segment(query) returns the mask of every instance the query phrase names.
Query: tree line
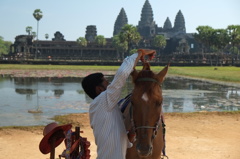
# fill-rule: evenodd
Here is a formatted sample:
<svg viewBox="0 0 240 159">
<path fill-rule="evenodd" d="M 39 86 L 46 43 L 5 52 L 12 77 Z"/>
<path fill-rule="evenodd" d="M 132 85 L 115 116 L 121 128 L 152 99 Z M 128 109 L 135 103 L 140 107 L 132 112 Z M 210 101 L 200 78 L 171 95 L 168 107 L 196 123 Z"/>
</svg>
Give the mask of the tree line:
<svg viewBox="0 0 240 159">
<path fill-rule="evenodd" d="M 200 26 L 195 29 L 199 32 L 194 35 L 194 36 L 197 41 L 201 44 L 201 48 L 203 53 L 208 52 L 223 52 L 223 50 L 229 50 L 229 53 L 238 54 L 239 54 L 240 36 L 240 25 L 230 25 L 225 29 L 215 29 L 209 26 Z"/>
<path fill-rule="evenodd" d="M 10 45 L 12 45 L 12 42 L 10 41 L 4 41 L 4 39 L 1 35 L 0 38 L 0 57 L 3 55 L 7 55 L 9 53 L 10 49 Z"/>
</svg>

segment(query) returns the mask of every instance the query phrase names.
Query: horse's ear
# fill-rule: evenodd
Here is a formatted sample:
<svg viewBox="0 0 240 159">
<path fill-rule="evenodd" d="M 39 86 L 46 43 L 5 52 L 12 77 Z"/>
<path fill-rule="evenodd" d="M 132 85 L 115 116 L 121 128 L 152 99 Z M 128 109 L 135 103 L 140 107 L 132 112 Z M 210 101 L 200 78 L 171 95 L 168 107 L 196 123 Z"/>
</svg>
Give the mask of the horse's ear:
<svg viewBox="0 0 240 159">
<path fill-rule="evenodd" d="M 146 61 L 143 65 L 143 69 L 141 70 L 150 70 L 150 64 L 147 62 Z"/>
<path fill-rule="evenodd" d="M 163 82 L 166 75 L 168 71 L 169 65 L 169 63 L 165 68 L 160 71 L 157 75 L 158 78 L 160 83 L 162 83 Z"/>
<path fill-rule="evenodd" d="M 134 68 L 133 72 L 131 74 L 133 82 L 134 80 L 135 82 L 136 77 L 137 79 L 138 71 Z"/>
</svg>

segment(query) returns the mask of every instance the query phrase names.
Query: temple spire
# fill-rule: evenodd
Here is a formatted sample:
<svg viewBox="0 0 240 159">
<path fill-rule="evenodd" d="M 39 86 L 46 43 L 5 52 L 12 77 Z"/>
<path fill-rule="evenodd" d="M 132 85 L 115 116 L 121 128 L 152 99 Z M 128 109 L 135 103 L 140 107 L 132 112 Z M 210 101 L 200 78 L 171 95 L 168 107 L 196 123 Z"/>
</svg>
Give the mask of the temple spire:
<svg viewBox="0 0 240 159">
<path fill-rule="evenodd" d="M 152 8 L 148 0 L 146 0 L 142 9 L 141 16 L 141 20 L 139 22 L 139 26 L 143 26 L 150 25 L 153 23 L 153 13 Z"/>
<path fill-rule="evenodd" d="M 164 30 L 168 30 L 172 29 L 172 25 L 170 19 L 169 21 L 169 17 L 168 16 L 164 24 L 163 28 Z"/>
<path fill-rule="evenodd" d="M 184 17 L 180 9 L 176 16 L 174 26 L 174 30 L 177 31 L 183 32 L 186 33 L 185 22 Z"/>
<path fill-rule="evenodd" d="M 141 18 L 138 24 L 138 30 L 141 35 L 141 36 L 146 37 L 151 37 L 155 35 L 156 29 L 155 23 L 154 21 L 152 8 L 148 0 L 146 0 L 143 6 L 141 14 Z"/>
<path fill-rule="evenodd" d="M 113 36 L 118 34 L 121 30 L 124 25 L 129 23 L 128 22 L 128 21 L 126 13 L 124 9 L 125 8 L 122 8 L 116 20 L 114 25 L 114 29 Z"/>
</svg>

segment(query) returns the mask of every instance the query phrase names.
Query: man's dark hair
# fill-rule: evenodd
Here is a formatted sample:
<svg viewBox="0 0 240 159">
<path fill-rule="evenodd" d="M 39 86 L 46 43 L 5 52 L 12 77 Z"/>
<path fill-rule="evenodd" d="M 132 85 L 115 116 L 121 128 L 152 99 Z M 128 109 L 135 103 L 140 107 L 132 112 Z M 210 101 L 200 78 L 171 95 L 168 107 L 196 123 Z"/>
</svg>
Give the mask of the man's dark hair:
<svg viewBox="0 0 240 159">
<path fill-rule="evenodd" d="M 82 83 L 82 87 L 87 95 L 91 98 L 93 99 L 97 96 L 96 91 L 96 86 L 97 86 L 101 85 L 103 81 L 103 76 L 105 76 L 101 73 L 94 73 L 92 74 L 91 74 L 87 76 L 84 79 L 83 77 Z"/>
</svg>

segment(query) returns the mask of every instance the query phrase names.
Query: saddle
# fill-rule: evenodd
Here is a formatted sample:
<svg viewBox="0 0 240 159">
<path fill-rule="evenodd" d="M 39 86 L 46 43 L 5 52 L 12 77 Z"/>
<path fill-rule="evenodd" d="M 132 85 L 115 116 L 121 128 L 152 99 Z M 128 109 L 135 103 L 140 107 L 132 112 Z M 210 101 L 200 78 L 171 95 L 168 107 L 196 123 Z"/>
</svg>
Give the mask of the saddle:
<svg viewBox="0 0 240 159">
<path fill-rule="evenodd" d="M 122 113 L 124 121 L 125 127 L 127 131 L 130 131 L 132 126 L 131 125 L 130 111 L 131 103 L 131 96 L 132 94 L 131 93 L 129 94 L 124 98 L 122 99 L 118 102 L 118 105 Z"/>
</svg>

